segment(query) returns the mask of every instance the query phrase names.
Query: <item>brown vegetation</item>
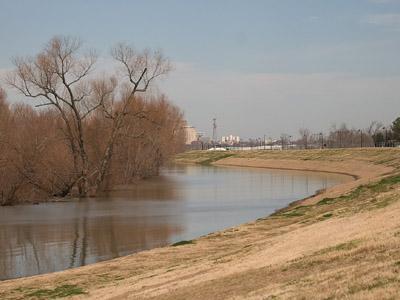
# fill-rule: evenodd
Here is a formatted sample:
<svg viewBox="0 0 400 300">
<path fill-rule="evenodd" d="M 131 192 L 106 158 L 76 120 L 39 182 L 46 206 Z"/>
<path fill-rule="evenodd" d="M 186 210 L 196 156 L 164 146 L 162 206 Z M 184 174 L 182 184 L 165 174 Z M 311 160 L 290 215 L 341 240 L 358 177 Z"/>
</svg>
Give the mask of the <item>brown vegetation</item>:
<svg viewBox="0 0 400 300">
<path fill-rule="evenodd" d="M 74 38 L 56 37 L 34 58 L 18 58 L 14 60 L 15 70 L 9 74 L 7 80 L 8 84 L 33 101 L 38 110 L 26 105 L 17 105 L 10 107 L 6 101 L 6 94 L 1 90 L 0 101 L 0 204 L 5 205 L 26 201 L 71 195 L 83 197 L 94 195 L 100 190 L 116 183 L 126 183 L 135 179 L 157 174 L 160 167 L 169 157 L 182 149 L 183 139 L 183 117 L 180 110 L 167 101 L 164 96 L 148 96 L 146 92 L 154 79 L 170 71 L 170 65 L 160 52 L 143 51 L 139 52 L 128 46 L 121 44 L 115 47 L 112 53 L 116 63 L 121 66 L 116 75 L 99 77 L 92 73 L 97 58 L 93 51 L 86 54 L 81 54 L 81 43 Z"/>
</svg>

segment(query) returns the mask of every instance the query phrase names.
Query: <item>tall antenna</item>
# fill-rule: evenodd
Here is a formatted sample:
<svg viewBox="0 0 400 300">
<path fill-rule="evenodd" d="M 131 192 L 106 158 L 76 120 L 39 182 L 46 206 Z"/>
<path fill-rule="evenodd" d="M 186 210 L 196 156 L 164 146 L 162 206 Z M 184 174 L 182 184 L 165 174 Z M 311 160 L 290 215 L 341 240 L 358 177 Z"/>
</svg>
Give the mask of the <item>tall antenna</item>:
<svg viewBox="0 0 400 300">
<path fill-rule="evenodd" d="M 214 144 L 217 140 L 217 127 L 216 118 L 213 118 L 213 135 L 212 140 Z"/>
</svg>

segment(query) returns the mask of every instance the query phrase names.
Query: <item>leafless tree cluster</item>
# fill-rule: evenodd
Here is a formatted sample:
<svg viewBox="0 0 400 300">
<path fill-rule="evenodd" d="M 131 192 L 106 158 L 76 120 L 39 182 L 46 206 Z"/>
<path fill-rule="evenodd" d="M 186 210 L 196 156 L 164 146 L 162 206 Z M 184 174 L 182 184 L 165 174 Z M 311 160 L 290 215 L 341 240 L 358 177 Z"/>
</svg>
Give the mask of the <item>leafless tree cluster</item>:
<svg viewBox="0 0 400 300">
<path fill-rule="evenodd" d="M 169 61 L 160 53 L 148 50 L 138 51 L 124 44 L 116 45 L 111 54 L 119 67 L 113 75 L 99 77 L 93 72 L 97 59 L 93 50 L 83 54 L 81 42 L 75 38 L 54 37 L 36 57 L 18 58 L 14 60 L 15 69 L 7 78 L 8 84 L 33 101 L 37 109 L 21 105 L 11 108 L 6 104 L 4 91 L 0 95 L 0 168 L 4 178 L 0 178 L 1 198 L 3 204 L 8 204 L 16 199 L 31 198 L 35 195 L 62 196 L 76 194 L 81 197 L 93 195 L 110 184 L 130 182 L 133 178 L 144 177 L 157 173 L 159 168 L 172 154 L 181 149 L 183 142 L 183 118 L 181 112 L 162 96 L 150 97 L 146 92 L 157 77 L 167 74 L 171 69 Z"/>
<path fill-rule="evenodd" d="M 352 129 L 348 128 L 346 124 L 342 124 L 339 128 L 333 125 L 326 139 L 325 143 L 327 147 L 334 148 L 341 148 L 362 147 L 369 147 L 374 145 L 373 140 L 371 134 L 367 130 L 363 129 Z"/>
<path fill-rule="evenodd" d="M 164 96 L 159 97 L 139 98 L 129 105 L 130 114 L 124 119 L 121 125 L 121 130 L 117 138 L 113 144 L 113 155 L 106 173 L 106 186 L 129 183 L 136 179 L 156 175 L 158 174 L 160 168 L 166 160 L 176 153 L 184 150 L 184 142 L 183 117 L 181 111 L 176 107 L 171 105 Z M 104 154 L 109 146 L 109 141 L 101 138 L 103 136 L 112 136 L 114 128 L 112 126 L 113 121 L 103 117 L 101 115 L 93 118 L 93 122 L 88 127 L 90 146 L 88 148 L 90 156 L 94 158 L 94 164 L 102 166 L 104 162 Z M 105 151 L 98 152 L 98 149 L 105 149 Z"/>
<path fill-rule="evenodd" d="M 297 146 L 305 149 L 310 148 L 345 148 L 382 146 L 391 129 L 389 128 L 385 129 L 381 122 L 373 121 L 368 128 L 362 129 L 349 128 L 345 123 L 340 126 L 333 125 L 327 134 L 321 132 L 313 133 L 307 129 L 299 129 L 300 138 L 296 142 Z M 385 135 L 385 130 L 386 132 L 386 138 Z"/>
</svg>

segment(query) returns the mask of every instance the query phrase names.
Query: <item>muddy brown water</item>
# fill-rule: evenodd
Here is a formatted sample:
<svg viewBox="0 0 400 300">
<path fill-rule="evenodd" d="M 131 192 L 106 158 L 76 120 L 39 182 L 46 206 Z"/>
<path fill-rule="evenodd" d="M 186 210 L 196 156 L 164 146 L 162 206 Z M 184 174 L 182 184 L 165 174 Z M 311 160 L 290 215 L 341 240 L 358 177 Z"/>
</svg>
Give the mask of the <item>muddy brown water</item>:
<svg viewBox="0 0 400 300">
<path fill-rule="evenodd" d="M 193 238 L 266 216 L 294 201 L 312 195 L 317 190 L 351 180 L 348 176 L 324 173 L 238 168 L 175 165 L 165 169 L 160 177 L 143 181 L 136 185 L 120 187 L 95 199 L 74 200 L 67 202 L 9 207 L 0 207 L 0 280 L 58 271 L 89 264 Z"/>
</svg>

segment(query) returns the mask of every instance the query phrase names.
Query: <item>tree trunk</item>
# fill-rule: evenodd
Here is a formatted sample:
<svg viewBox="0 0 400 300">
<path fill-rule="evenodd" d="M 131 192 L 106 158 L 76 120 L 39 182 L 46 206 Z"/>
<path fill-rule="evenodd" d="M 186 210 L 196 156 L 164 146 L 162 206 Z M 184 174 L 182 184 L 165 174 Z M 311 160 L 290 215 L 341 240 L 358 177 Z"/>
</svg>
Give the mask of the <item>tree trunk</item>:
<svg viewBox="0 0 400 300">
<path fill-rule="evenodd" d="M 95 194 L 96 193 L 97 194 L 105 178 L 110 166 L 113 152 L 114 145 L 117 135 L 118 132 L 117 127 L 114 127 L 112 131 L 111 136 L 108 143 L 107 144 L 100 166 L 98 175 L 96 179 L 95 184 L 93 188 Z"/>
</svg>

